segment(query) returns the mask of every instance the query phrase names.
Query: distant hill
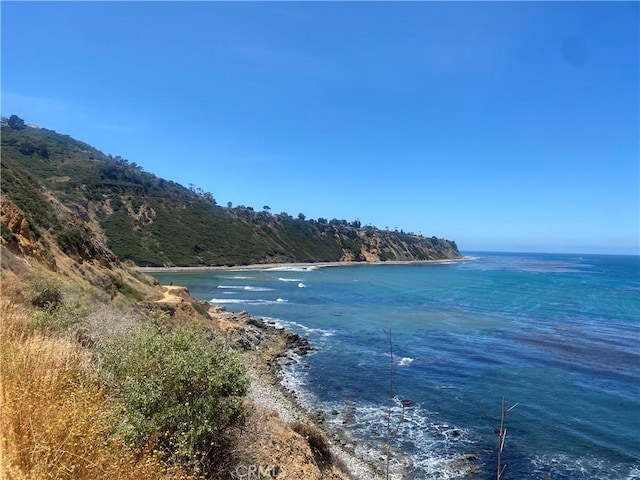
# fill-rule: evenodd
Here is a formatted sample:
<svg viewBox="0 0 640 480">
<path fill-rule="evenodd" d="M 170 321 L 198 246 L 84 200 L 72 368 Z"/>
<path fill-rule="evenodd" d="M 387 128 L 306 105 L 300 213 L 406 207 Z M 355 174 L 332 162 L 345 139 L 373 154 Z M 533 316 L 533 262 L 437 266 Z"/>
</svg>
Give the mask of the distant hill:
<svg viewBox="0 0 640 480">
<path fill-rule="evenodd" d="M 1 121 L 1 193 L 21 210 L 37 237 L 39 228 L 55 233 L 60 248 L 68 254 L 84 259 L 96 254 L 95 249 L 105 247 L 122 260 L 130 260 L 141 266 L 174 266 L 231 265 L 263 263 L 350 261 L 427 260 L 457 258 L 461 256 L 454 241 L 379 229 L 344 220 L 306 219 L 302 214 L 295 218 L 285 213 L 273 214 L 266 210 L 256 211 L 250 207 L 217 206 L 213 194 L 194 187 L 189 188 L 146 172 L 133 162 L 105 154 L 82 142 L 47 129 L 29 126 L 16 116 Z M 65 222 L 55 208 L 69 210 L 83 222 Z M 1 226 L 3 237 L 10 237 L 11 229 L 3 222 Z"/>
</svg>

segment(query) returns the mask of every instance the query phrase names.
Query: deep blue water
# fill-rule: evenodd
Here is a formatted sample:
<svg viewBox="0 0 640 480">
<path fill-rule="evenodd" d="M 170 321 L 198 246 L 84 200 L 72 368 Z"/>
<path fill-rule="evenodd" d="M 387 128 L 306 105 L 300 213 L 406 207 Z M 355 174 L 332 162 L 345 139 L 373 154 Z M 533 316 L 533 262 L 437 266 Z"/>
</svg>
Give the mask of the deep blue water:
<svg viewBox="0 0 640 480">
<path fill-rule="evenodd" d="M 347 429 L 356 441 L 358 453 L 379 462 L 386 431 L 391 355 L 387 332 L 392 332 L 394 401 L 392 414 L 393 444 L 399 461 L 411 464 L 405 470 L 394 464 L 398 478 L 495 478 L 497 436 L 493 427 L 499 423 L 501 398 L 506 397 L 507 406 L 518 404 L 506 417 L 508 431 L 504 456 L 507 479 L 640 479 L 640 257 L 630 256 L 470 253 L 474 260 L 445 264 L 355 266 L 174 274 L 154 274 L 161 282 L 187 285 L 194 296 L 272 320 L 307 337 L 318 349 L 286 369 L 285 381 L 311 409 L 324 408 L 328 425 Z M 468 462 L 455 461 L 465 454 L 475 454 L 479 460 Z M 401 398 L 415 402 L 402 413 Z M 480 471 L 472 475 L 462 466 L 472 464 Z"/>
</svg>

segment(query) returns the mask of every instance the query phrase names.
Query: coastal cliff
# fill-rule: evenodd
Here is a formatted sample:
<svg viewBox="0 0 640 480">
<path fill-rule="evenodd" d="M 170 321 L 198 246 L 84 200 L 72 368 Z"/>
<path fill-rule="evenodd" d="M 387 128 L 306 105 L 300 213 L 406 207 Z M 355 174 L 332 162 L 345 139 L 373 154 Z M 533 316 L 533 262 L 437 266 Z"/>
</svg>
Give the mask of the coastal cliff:
<svg viewBox="0 0 640 480">
<path fill-rule="evenodd" d="M 47 129 L 22 125 L 13 129 L 6 121 L 2 126 L 2 194 L 13 201 L 27 219 L 38 218 L 45 228 L 61 230 L 62 226 L 53 222 L 51 209 L 43 208 L 49 199 L 56 205 L 54 209 L 72 211 L 83 222 L 70 225 L 58 239 L 80 256 L 88 254 L 80 250 L 87 236 L 95 237 L 121 260 L 129 260 L 141 266 L 211 266 L 301 262 L 361 262 L 435 260 L 461 257 L 455 242 L 435 237 L 426 237 L 401 230 L 382 230 L 359 222 L 327 218 L 308 219 L 301 213 L 294 217 L 284 212 L 273 214 L 267 205 L 260 212 L 246 206 L 219 206 L 212 194 L 192 185 L 187 188 L 144 171 L 134 162 L 104 154 L 87 144 Z"/>
</svg>

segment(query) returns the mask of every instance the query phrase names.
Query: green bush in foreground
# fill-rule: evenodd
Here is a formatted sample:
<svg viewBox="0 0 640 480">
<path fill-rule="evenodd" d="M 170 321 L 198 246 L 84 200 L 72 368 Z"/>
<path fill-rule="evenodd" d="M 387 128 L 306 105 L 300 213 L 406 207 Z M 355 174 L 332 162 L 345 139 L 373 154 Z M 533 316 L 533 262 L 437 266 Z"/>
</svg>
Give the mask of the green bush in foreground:
<svg viewBox="0 0 640 480">
<path fill-rule="evenodd" d="M 219 342 L 207 340 L 202 334 L 181 330 L 163 333 L 155 326 L 147 325 L 134 332 L 129 332 L 103 345 L 101 351 L 104 366 L 111 375 L 125 408 L 124 418 L 121 428 L 127 439 L 139 445 L 162 449 L 172 460 L 191 466 L 197 471 L 208 471 L 220 461 L 233 427 L 239 425 L 244 418 L 243 397 L 247 391 L 249 382 L 239 358 Z"/>
<path fill-rule="evenodd" d="M 50 277 L 46 276 L 36 276 L 31 280 L 27 294 L 27 298 L 33 306 L 42 309 L 56 310 L 60 306 L 63 300 L 63 294 L 61 284 Z"/>
<path fill-rule="evenodd" d="M 47 306 L 37 311 L 34 316 L 34 328 L 52 332 L 63 331 L 78 324 L 91 313 L 91 308 L 80 301 L 76 300 L 63 300 L 58 303 L 47 304 Z"/>
</svg>

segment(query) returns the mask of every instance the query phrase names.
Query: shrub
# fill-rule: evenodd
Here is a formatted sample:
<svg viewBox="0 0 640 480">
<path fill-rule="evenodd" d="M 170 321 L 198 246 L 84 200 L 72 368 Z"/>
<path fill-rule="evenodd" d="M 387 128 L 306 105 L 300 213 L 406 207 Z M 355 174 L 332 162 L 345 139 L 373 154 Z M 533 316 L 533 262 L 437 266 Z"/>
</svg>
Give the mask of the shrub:
<svg viewBox="0 0 640 480">
<path fill-rule="evenodd" d="M 65 330 L 72 326 L 77 324 L 91 314 L 91 308 L 80 301 L 76 300 L 63 300 L 57 304 L 53 304 L 36 312 L 34 316 L 34 325 L 38 330 L 55 331 Z"/>
<path fill-rule="evenodd" d="M 7 290 L 3 288 L 3 298 L 0 302 L 0 317 L 3 323 L 0 333 L 0 400 L 2 404 L 0 411 L 2 464 L 0 477 L 10 479 L 111 480 L 158 480 L 162 479 L 185 480 L 189 478 L 177 469 L 168 469 L 157 455 L 147 451 L 136 451 L 128 447 L 120 437 L 110 435 L 116 413 L 110 411 L 103 388 L 87 375 L 85 369 L 89 361 L 87 353 L 69 339 L 49 337 L 40 333 L 25 334 L 23 326 L 31 323 L 31 317 L 16 304 L 7 300 Z"/>
<path fill-rule="evenodd" d="M 203 305 L 200 301 L 195 301 L 191 303 L 193 307 L 202 317 L 209 319 L 210 319 L 210 317 L 208 311 L 208 303 L 206 304 L 207 306 Z"/>
<path fill-rule="evenodd" d="M 43 309 L 52 310 L 58 308 L 61 303 L 63 298 L 62 289 L 59 283 L 48 277 L 44 276 L 39 276 L 32 279 L 28 293 L 28 299 L 33 306 Z"/>
<path fill-rule="evenodd" d="M 141 301 L 143 297 L 141 293 L 135 289 L 130 285 L 119 277 L 115 275 L 109 275 L 109 277 L 119 292 L 126 296 L 128 298 L 134 301 Z"/>
<path fill-rule="evenodd" d="M 57 242 L 63 252 L 70 255 L 77 254 L 81 254 L 83 250 L 83 247 L 86 241 L 81 230 L 76 227 L 65 226 L 59 231 L 58 235 Z"/>
<path fill-rule="evenodd" d="M 11 242 L 17 241 L 17 237 L 15 235 L 11 230 L 4 222 L 0 222 L 0 230 L 2 238 L 8 243 L 13 243 Z"/>
<path fill-rule="evenodd" d="M 210 471 L 224 452 L 233 428 L 241 423 L 244 416 L 243 400 L 248 388 L 248 380 L 238 357 L 216 341 L 209 341 L 202 335 L 182 329 L 162 334 L 157 327 L 147 324 L 134 331 L 107 342 L 100 348 L 104 366 L 111 375 L 126 410 L 120 429 L 128 440 L 140 445 L 150 445 L 163 451 L 174 460 L 187 465 L 198 471 Z"/>
<path fill-rule="evenodd" d="M 35 148 L 30 142 L 26 141 L 27 142 L 23 142 L 20 146 L 20 151 L 23 155 L 28 156 L 32 155 L 36 150 Z"/>
</svg>

